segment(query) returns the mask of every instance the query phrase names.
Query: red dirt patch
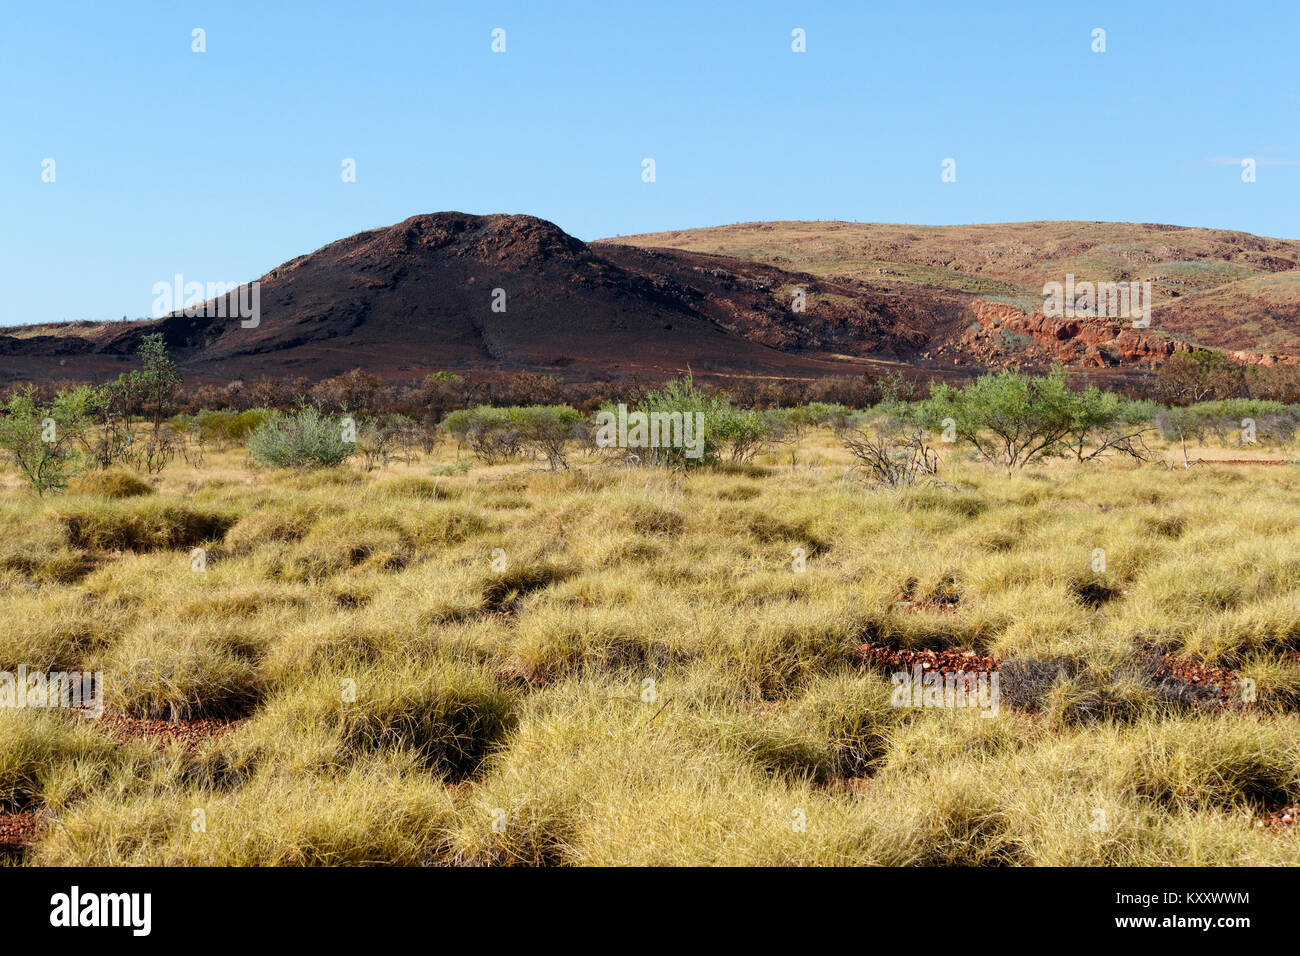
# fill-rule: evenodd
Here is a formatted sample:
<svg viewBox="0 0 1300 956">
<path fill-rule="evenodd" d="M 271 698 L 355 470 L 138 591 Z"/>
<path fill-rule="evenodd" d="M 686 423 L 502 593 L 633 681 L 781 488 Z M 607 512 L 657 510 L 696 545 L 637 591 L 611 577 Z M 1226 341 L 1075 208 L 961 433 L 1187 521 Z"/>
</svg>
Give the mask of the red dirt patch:
<svg viewBox="0 0 1300 956">
<path fill-rule="evenodd" d="M 523 663 L 512 659 L 499 667 L 494 674 L 494 679 L 498 683 L 524 688 L 545 686 L 548 682 L 547 678 L 532 668 L 526 667 Z"/>
<path fill-rule="evenodd" d="M 1228 703 L 1230 689 L 1237 681 L 1238 675 L 1230 669 L 1171 654 L 1160 655 L 1156 678 L 1177 681 L 1216 692 L 1216 697 L 1198 703 Z"/>
<path fill-rule="evenodd" d="M 896 672 L 900 671 L 911 672 L 918 664 L 923 672 L 936 671 L 940 673 L 974 672 L 991 672 L 999 669 L 1001 663 L 998 657 L 982 655 L 972 650 L 951 649 L 938 651 L 931 649 L 916 650 L 892 648 L 884 644 L 863 643 L 857 650 L 858 655 L 870 666 L 883 671 Z"/>
<path fill-rule="evenodd" d="M 857 648 L 857 655 L 868 667 L 887 673 L 912 673 L 918 665 L 923 673 L 937 672 L 943 674 L 965 673 L 971 675 L 996 672 L 1001 669 L 1002 659 L 991 655 L 982 655 L 973 650 L 949 649 L 944 650 L 895 648 L 886 644 L 864 643 Z M 1178 697 L 1192 707 L 1223 706 L 1231 703 L 1231 690 L 1239 676 L 1231 669 L 1172 654 L 1162 654 L 1155 658 L 1152 679 L 1165 686 L 1184 687 Z"/>
<path fill-rule="evenodd" d="M 227 733 L 235 729 L 244 720 L 203 719 L 188 721 L 168 721 L 136 718 L 121 714 L 105 714 L 93 722 L 96 727 L 106 733 L 126 739 L 145 739 L 162 743 L 180 741 L 187 747 L 193 747 L 205 740 Z"/>
<path fill-rule="evenodd" d="M 9 813 L 0 813 L 0 857 L 21 855 L 27 847 L 34 841 L 46 822 L 45 813 L 39 812 Z"/>
</svg>

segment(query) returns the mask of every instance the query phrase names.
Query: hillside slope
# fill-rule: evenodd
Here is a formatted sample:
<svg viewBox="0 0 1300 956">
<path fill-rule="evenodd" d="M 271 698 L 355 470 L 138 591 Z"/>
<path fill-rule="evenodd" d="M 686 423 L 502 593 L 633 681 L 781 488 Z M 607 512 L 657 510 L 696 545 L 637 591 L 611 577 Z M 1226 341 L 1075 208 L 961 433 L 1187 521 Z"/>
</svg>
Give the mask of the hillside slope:
<svg viewBox="0 0 1300 956">
<path fill-rule="evenodd" d="M 924 226 L 839 222 L 767 222 L 620 237 L 605 241 L 644 247 L 719 254 L 837 279 L 850 279 L 896 289 L 904 295 L 922 287 L 977 296 L 980 316 L 1002 316 L 1000 327 L 1039 338 L 1061 361 L 1083 361 L 1091 345 L 1112 344 L 1110 356 L 1093 351 L 1092 364 L 1125 364 L 1159 359 L 1176 345 L 1133 345 L 1144 336 L 1235 351 L 1241 361 L 1300 361 L 1300 241 L 1267 238 L 1239 232 L 1152 224 L 1081 222 L 1039 222 L 954 226 Z M 1123 324 L 1083 323 L 1081 340 L 1060 350 L 1053 344 L 1078 338 L 1080 330 L 1034 319 L 1042 308 L 1044 283 L 1064 280 L 1069 273 L 1079 281 L 1151 281 L 1153 304 L 1150 336 L 1123 335 Z M 996 362 L 1008 355 L 980 354 L 972 335 L 972 361 Z M 949 344 L 949 355 L 961 352 L 961 341 Z"/>
</svg>

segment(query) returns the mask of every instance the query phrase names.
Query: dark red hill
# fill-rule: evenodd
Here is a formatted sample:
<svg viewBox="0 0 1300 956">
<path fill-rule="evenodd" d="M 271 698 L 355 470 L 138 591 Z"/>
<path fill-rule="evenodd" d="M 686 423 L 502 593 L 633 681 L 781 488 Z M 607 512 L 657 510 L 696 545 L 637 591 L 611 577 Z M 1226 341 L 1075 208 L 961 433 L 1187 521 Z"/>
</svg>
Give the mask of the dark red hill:
<svg viewBox="0 0 1300 956">
<path fill-rule="evenodd" d="M 8 379 L 99 378 L 114 374 L 133 358 L 141 335 L 161 330 L 186 375 L 223 380 L 264 374 L 318 378 L 361 367 L 391 379 L 414 377 L 438 369 L 564 369 L 570 374 L 673 373 L 689 366 L 701 372 L 766 375 L 810 375 L 851 372 L 866 366 L 862 358 L 900 359 L 924 344 L 937 316 L 957 320 L 962 307 L 954 296 L 905 297 L 867 290 L 851 281 L 819 279 L 752 262 L 701 253 L 641 249 L 605 243 L 591 247 L 544 220 L 522 215 L 478 216 L 449 212 L 413 217 L 393 226 L 353 235 L 277 267 L 260 279 L 260 324 L 244 329 L 238 318 L 187 317 L 178 313 L 153 322 L 50 325 L 0 337 L 0 375 Z M 794 288 L 803 287 L 811 305 L 803 315 L 791 310 Z M 496 289 L 504 290 L 505 312 L 492 310 Z"/>
</svg>

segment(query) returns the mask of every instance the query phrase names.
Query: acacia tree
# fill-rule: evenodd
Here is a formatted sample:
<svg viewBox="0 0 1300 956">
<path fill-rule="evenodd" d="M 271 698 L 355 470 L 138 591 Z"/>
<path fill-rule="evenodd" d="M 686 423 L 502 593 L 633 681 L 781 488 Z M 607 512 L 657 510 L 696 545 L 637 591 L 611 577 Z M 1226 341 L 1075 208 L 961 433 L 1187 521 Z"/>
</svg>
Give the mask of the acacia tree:
<svg viewBox="0 0 1300 956">
<path fill-rule="evenodd" d="M 125 459 L 129 453 L 132 442 L 129 420 L 130 393 L 120 380 L 95 388 L 92 399 L 87 403 L 87 410 L 90 420 L 82 441 L 91 461 L 98 468 L 105 469 Z"/>
<path fill-rule="evenodd" d="M 39 405 L 31 388 L 11 396 L 3 408 L 4 414 L 0 421 L 0 447 L 9 452 L 22 475 L 39 495 L 63 490 L 81 464 L 80 446 L 89 423 L 88 414 L 95 401 L 94 388 L 84 387 L 60 392 L 49 407 Z"/>
<path fill-rule="evenodd" d="M 1124 400 L 1116 394 L 1103 391 L 1090 384 L 1083 392 L 1075 394 L 1073 416 L 1070 432 L 1063 441 L 1063 445 L 1073 453 L 1078 461 L 1096 460 L 1111 452 L 1120 452 L 1140 460 L 1147 460 L 1150 454 L 1144 443 L 1144 436 L 1152 429 L 1149 423 L 1131 414 Z"/>
<path fill-rule="evenodd" d="M 175 396 L 182 383 L 182 378 L 167 351 L 163 333 L 154 333 L 143 337 L 139 349 L 143 369 L 136 373 L 139 391 L 145 413 L 149 418 L 154 434 L 159 433 L 172 408 Z"/>
<path fill-rule="evenodd" d="M 1032 377 L 1012 370 L 986 375 L 960 389 L 944 383 L 936 384 L 921 411 L 926 426 L 946 432 L 974 447 L 980 458 L 1010 468 L 1022 468 L 1033 461 L 1065 453 L 1071 446 L 1070 439 L 1081 426 L 1086 433 L 1114 421 L 1110 411 L 1098 404 L 1091 407 L 1080 394 L 1069 389 L 1063 369 L 1057 367 L 1047 376 Z"/>
<path fill-rule="evenodd" d="M 443 421 L 443 428 L 459 443 L 468 444 L 475 455 L 489 465 L 522 454 L 545 458 L 551 470 L 568 469 L 568 445 L 588 429 L 585 417 L 567 405 L 498 408 L 487 406 L 453 412 Z"/>
<path fill-rule="evenodd" d="M 1246 369 L 1222 352 L 1206 349 L 1197 349 L 1189 352 L 1175 352 L 1160 367 L 1157 373 L 1157 391 L 1161 399 L 1171 405 L 1192 404 L 1212 398 L 1234 398 L 1246 392 Z"/>
</svg>

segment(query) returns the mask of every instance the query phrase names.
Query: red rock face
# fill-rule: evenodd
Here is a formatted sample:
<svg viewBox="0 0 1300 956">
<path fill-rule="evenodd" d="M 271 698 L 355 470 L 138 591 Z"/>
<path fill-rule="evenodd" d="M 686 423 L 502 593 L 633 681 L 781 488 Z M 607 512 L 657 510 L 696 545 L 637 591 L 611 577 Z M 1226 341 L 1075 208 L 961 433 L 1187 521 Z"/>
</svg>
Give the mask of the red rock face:
<svg viewBox="0 0 1300 956">
<path fill-rule="evenodd" d="M 961 344 L 977 358 L 991 365 L 1008 364 L 1014 360 L 1027 365 L 1050 363 L 1104 368 L 1124 366 L 1156 368 L 1177 351 L 1188 351 L 1192 346 L 1163 336 L 1154 330 L 1134 329 L 1130 323 L 1108 319 L 1057 319 L 1038 313 L 1029 314 L 1013 306 L 976 300 L 973 306 L 976 321 L 961 336 Z"/>
<path fill-rule="evenodd" d="M 1232 359 L 1243 364 L 1255 364 L 1267 367 L 1271 367 L 1279 365 L 1290 366 L 1300 365 L 1300 356 L 1295 355 L 1275 354 L 1236 350 L 1227 353 Z"/>
</svg>

